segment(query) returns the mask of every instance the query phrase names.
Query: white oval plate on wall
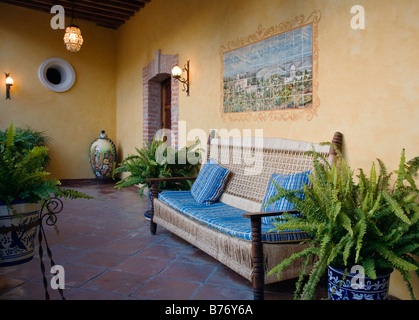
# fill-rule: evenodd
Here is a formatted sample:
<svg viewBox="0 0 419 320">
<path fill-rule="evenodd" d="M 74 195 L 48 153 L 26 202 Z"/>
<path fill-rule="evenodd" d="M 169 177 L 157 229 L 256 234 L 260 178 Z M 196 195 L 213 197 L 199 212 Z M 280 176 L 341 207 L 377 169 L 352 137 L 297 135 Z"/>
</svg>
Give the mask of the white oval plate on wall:
<svg viewBox="0 0 419 320">
<path fill-rule="evenodd" d="M 42 84 L 47 88 L 55 92 L 64 92 L 70 89 L 73 85 L 75 81 L 75 72 L 71 64 L 67 61 L 63 59 L 59 58 L 51 58 L 44 61 L 40 66 L 38 72 L 38 76 Z"/>
</svg>

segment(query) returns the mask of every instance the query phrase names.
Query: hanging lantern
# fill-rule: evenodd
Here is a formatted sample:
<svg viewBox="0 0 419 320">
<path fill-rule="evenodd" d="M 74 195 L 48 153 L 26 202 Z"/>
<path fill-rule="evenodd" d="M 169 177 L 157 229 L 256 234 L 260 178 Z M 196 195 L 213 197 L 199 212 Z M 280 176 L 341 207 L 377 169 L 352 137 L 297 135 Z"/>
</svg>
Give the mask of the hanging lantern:
<svg viewBox="0 0 419 320">
<path fill-rule="evenodd" d="M 73 52 L 77 52 L 80 50 L 81 46 L 83 43 L 83 37 L 82 37 L 80 29 L 75 25 L 70 24 L 66 29 L 66 32 L 63 39 L 65 44 L 68 51 Z"/>
<path fill-rule="evenodd" d="M 74 0 L 72 2 L 72 8 L 70 24 L 66 29 L 66 32 L 63 39 L 65 44 L 68 51 L 73 52 L 77 52 L 80 50 L 81 46 L 83 43 L 83 38 L 81 34 L 80 28 L 74 23 L 75 17 L 75 15 Z"/>
</svg>

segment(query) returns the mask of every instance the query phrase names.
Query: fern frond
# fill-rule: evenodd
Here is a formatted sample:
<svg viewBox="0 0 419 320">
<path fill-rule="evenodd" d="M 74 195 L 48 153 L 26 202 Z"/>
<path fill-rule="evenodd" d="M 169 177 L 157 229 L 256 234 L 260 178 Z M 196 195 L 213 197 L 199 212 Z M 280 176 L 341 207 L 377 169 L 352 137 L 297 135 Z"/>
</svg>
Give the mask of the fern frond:
<svg viewBox="0 0 419 320">
<path fill-rule="evenodd" d="M 314 255 L 312 252 L 312 255 L 307 255 L 301 267 L 300 268 L 299 277 L 296 283 L 296 288 L 294 294 L 294 299 L 298 299 L 298 297 L 300 294 L 302 288 L 302 284 L 304 279 L 304 276 L 308 274 L 308 269 L 310 262 L 312 259 L 313 254 Z"/>
<path fill-rule="evenodd" d="M 375 201 L 373 205 L 372 206 L 371 210 L 368 211 L 367 216 L 370 217 L 374 216 L 375 213 L 380 209 L 381 203 L 381 199 L 382 195 L 381 192 L 379 192 Z"/>
<path fill-rule="evenodd" d="M 7 135 L 6 133 L 7 138 L 5 148 L 6 146 L 6 151 L 10 149 L 14 144 L 15 130 L 14 128 L 13 121 L 12 121 L 7 131 Z"/>
<path fill-rule="evenodd" d="M 364 262 L 363 265 L 365 272 L 366 275 L 372 279 L 376 279 L 377 275 L 376 277 L 375 262 L 375 261 L 372 257 L 368 257 Z"/>
<path fill-rule="evenodd" d="M 72 199 L 70 200 L 79 199 L 94 199 L 94 198 L 79 191 L 74 189 L 64 188 L 59 190 L 61 191 L 55 194 L 58 196 L 62 197 L 66 199 Z"/>
<path fill-rule="evenodd" d="M 369 182 L 370 183 L 369 188 L 371 191 L 371 196 L 373 196 L 375 195 L 377 190 L 377 186 L 376 182 L 377 176 L 375 167 L 375 163 L 373 161 L 371 168 Z"/>
<path fill-rule="evenodd" d="M 303 288 L 303 291 L 299 298 L 299 299 L 304 300 L 313 300 L 315 292 L 316 287 L 318 283 L 320 280 L 321 276 L 325 271 L 328 265 L 327 264 L 326 257 L 328 256 L 329 250 L 325 250 L 323 253 L 319 252 L 318 256 L 318 260 L 314 263 L 310 276 L 307 282 Z"/>
<path fill-rule="evenodd" d="M 400 272 L 400 270 L 409 271 L 414 271 L 418 269 L 419 268 L 415 265 L 398 256 L 393 252 L 382 245 L 378 246 L 377 247 L 377 252 L 382 256 L 390 263 L 396 267 Z"/>
<path fill-rule="evenodd" d="M 411 222 L 407 216 L 405 215 L 403 210 L 397 202 L 385 189 L 384 191 L 383 189 L 382 194 L 389 205 L 391 210 L 392 210 L 399 219 L 406 223 L 410 225 L 412 223 Z"/>
<path fill-rule="evenodd" d="M 409 272 L 403 271 L 403 270 L 399 272 L 402 274 L 402 275 L 405 282 L 411 298 L 411 300 L 416 300 L 414 293 L 413 286 L 411 285 L 410 278 L 411 278 Z"/>
<path fill-rule="evenodd" d="M 406 175 L 406 167 L 405 163 L 406 163 L 405 153 L 405 149 L 403 149 L 401 155 L 399 166 L 398 170 L 396 172 L 398 176 L 396 182 L 396 188 L 401 188 L 405 179 Z"/>
<path fill-rule="evenodd" d="M 335 259 L 338 255 L 340 253 L 341 253 L 343 248 L 345 248 L 347 243 L 350 242 L 351 238 L 349 234 L 344 237 L 340 239 L 340 240 L 336 245 L 332 246 L 332 248 L 328 257 L 327 258 L 327 264 L 331 264 Z"/>
<path fill-rule="evenodd" d="M 419 169 L 419 156 L 416 157 L 410 160 L 406 163 L 407 167 L 407 172 L 409 176 L 413 178 L 416 175 Z M 411 186 L 416 189 L 417 188 L 415 183 L 413 181 L 413 185 L 411 182 Z M 413 179 L 411 180 L 415 181 Z"/>
<path fill-rule="evenodd" d="M 357 224 L 355 227 L 357 229 L 357 233 L 358 235 L 356 240 L 355 257 L 355 263 L 359 262 L 358 261 L 360 252 L 362 248 L 363 239 L 367 231 L 367 223 L 365 219 L 361 219 Z"/>
<path fill-rule="evenodd" d="M 388 188 L 390 184 L 389 183 L 391 177 L 391 173 L 389 174 L 387 173 L 387 169 L 383 161 L 382 160 L 377 158 L 377 162 L 378 162 L 380 168 L 378 182 L 380 191 Z"/>
<path fill-rule="evenodd" d="M 342 159 L 343 161 L 343 156 L 340 150 L 334 143 L 330 142 L 321 142 L 320 145 L 326 145 L 333 148 L 337 155 L 338 159 Z"/>
<path fill-rule="evenodd" d="M 287 267 L 295 260 L 302 257 L 307 257 L 312 255 L 315 250 L 311 247 L 309 247 L 299 252 L 295 253 L 294 253 L 289 257 L 283 260 L 276 266 L 269 271 L 268 274 L 269 275 L 276 273 L 277 274 L 277 278 L 280 279 L 280 273 Z"/>
</svg>

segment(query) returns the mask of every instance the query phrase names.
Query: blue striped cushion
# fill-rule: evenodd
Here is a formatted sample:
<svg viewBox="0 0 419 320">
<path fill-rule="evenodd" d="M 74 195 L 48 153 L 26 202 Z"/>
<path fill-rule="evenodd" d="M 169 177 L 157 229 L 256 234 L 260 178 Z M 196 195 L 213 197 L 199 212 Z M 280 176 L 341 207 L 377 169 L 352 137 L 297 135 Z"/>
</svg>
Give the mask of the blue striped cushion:
<svg viewBox="0 0 419 320">
<path fill-rule="evenodd" d="M 181 213 L 201 223 L 219 231 L 230 235 L 236 237 L 251 241 L 251 224 L 249 219 L 242 216 L 245 211 L 228 205 L 218 201 L 210 206 L 202 204 L 196 202 L 190 191 L 164 191 L 159 194 L 159 199 L 167 205 L 175 209 Z M 300 230 L 284 231 L 279 232 L 271 227 L 262 224 L 262 241 L 270 243 L 280 243 L 299 242 L 308 238 L 308 234 Z"/>
<path fill-rule="evenodd" d="M 262 207 L 262 211 L 281 211 L 292 210 L 294 209 L 294 205 L 284 198 L 281 199 L 265 207 L 265 205 L 270 198 L 277 194 L 277 191 L 273 181 L 279 186 L 285 189 L 290 190 L 303 190 L 303 184 L 309 185 L 310 183 L 308 176 L 312 173 L 309 171 L 288 175 L 272 174 L 263 202 Z M 270 226 L 274 226 L 273 222 L 280 222 L 275 220 L 276 218 L 280 218 L 283 216 L 275 216 L 273 217 L 262 217 L 262 223 Z M 299 194 L 300 198 L 304 199 L 304 193 Z"/>
<path fill-rule="evenodd" d="M 210 161 L 202 167 L 199 173 L 197 178 L 192 186 L 191 191 L 192 196 L 195 198 L 196 202 L 207 205 L 213 204 L 220 197 L 230 171 L 216 163 L 210 159 Z"/>
</svg>

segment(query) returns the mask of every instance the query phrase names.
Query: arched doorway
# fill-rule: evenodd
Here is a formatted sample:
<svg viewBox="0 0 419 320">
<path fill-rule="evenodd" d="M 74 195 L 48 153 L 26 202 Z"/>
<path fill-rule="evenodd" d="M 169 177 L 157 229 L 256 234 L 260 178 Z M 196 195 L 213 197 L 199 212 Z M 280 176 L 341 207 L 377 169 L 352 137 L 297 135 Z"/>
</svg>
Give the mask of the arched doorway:
<svg viewBox="0 0 419 320">
<path fill-rule="evenodd" d="M 165 127 L 171 130 L 171 144 L 176 147 L 178 143 L 178 130 L 179 108 L 178 94 L 179 90 L 179 83 L 171 78 L 171 70 L 174 65 L 178 63 L 178 55 L 162 55 L 160 50 L 156 50 L 154 60 L 143 69 L 143 142 L 151 142 L 156 132 L 162 128 Z"/>
</svg>

